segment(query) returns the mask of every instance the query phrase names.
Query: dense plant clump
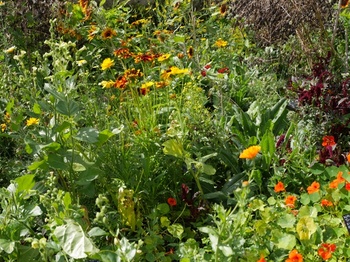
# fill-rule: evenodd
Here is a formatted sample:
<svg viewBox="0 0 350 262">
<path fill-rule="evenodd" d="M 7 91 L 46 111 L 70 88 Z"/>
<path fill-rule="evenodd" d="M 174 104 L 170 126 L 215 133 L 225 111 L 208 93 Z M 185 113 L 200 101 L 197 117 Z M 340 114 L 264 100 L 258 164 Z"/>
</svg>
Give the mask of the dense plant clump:
<svg viewBox="0 0 350 262">
<path fill-rule="evenodd" d="M 277 41 L 283 21 L 270 32 L 266 43 L 257 42 L 262 32 L 245 25 L 233 12 L 239 6 L 251 7 L 251 15 L 260 12 L 256 22 L 265 17 L 264 10 L 254 8 L 256 1 L 249 2 L 168 0 L 136 4 L 132 1 L 80 1 L 0 1 L 0 12 L 5 18 L 2 22 L 2 32 L 21 32 L 3 34 L 0 43 L 3 51 L 0 56 L 0 89 L 3 95 L 0 101 L 0 261 L 150 261 L 345 261 L 350 258 L 348 235 L 350 184 L 350 170 L 348 50 L 349 2 L 317 4 L 312 20 L 325 9 L 328 15 L 320 19 L 329 25 L 310 35 L 306 46 L 297 23 L 309 29 L 313 21 L 301 22 L 309 5 L 279 4 L 274 7 L 295 15 L 283 37 L 284 43 Z M 277 12 L 269 21 L 273 24 L 279 17 Z M 46 8 L 38 10 L 34 7 L 41 4 Z M 17 15 L 25 10 L 25 19 Z M 31 4 L 26 10 L 20 3 Z M 336 33 L 341 26 L 344 34 Z"/>
</svg>

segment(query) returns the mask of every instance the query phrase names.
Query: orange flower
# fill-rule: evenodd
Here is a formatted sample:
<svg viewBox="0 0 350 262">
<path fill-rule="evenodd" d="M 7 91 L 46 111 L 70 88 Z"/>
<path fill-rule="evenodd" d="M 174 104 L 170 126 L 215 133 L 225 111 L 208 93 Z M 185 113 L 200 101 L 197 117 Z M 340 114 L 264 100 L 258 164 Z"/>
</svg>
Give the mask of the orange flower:
<svg viewBox="0 0 350 262">
<path fill-rule="evenodd" d="M 350 163 L 350 151 L 346 156 L 348 162 Z"/>
<path fill-rule="evenodd" d="M 129 52 L 131 51 L 127 48 L 119 48 L 117 49 L 112 53 L 116 56 L 120 58 L 126 59 L 133 56 L 132 52 Z"/>
<path fill-rule="evenodd" d="M 331 244 L 323 243 L 319 249 L 318 248 L 318 253 L 322 258 L 323 260 L 327 260 L 331 258 L 332 257 L 332 253 L 335 251 L 336 247 L 336 245 L 335 244 Z"/>
<path fill-rule="evenodd" d="M 289 253 L 289 257 L 288 258 L 285 262 L 303 262 L 303 257 L 302 255 L 298 253 L 298 251 L 294 249 L 295 250 L 293 250 Z"/>
<path fill-rule="evenodd" d="M 311 194 L 312 194 L 319 191 L 320 187 L 320 184 L 318 182 L 314 181 L 307 189 L 308 193 Z"/>
<path fill-rule="evenodd" d="M 321 202 L 321 206 L 326 207 L 334 206 L 332 205 L 334 204 L 330 201 L 326 199 L 322 199 Z"/>
<path fill-rule="evenodd" d="M 240 154 L 239 158 L 246 159 L 254 159 L 257 155 L 260 152 L 261 148 L 260 146 L 251 146 L 246 149 Z"/>
<path fill-rule="evenodd" d="M 322 139 L 322 146 L 324 147 L 331 146 L 335 146 L 336 144 L 334 140 L 334 136 L 324 136 Z"/>
<path fill-rule="evenodd" d="M 263 255 L 261 255 L 259 260 L 256 262 L 267 262 Z"/>
<path fill-rule="evenodd" d="M 338 188 L 338 185 L 344 182 L 345 182 L 345 180 L 342 176 L 343 172 L 339 171 L 337 175 L 337 178 L 332 181 L 329 186 L 331 189 L 335 189 Z"/>
<path fill-rule="evenodd" d="M 297 199 L 295 196 L 291 195 L 289 197 L 288 195 L 285 199 L 285 202 L 286 206 L 293 208 L 295 207 L 295 202 Z"/>
<path fill-rule="evenodd" d="M 167 199 L 167 203 L 171 206 L 176 206 L 177 204 L 177 202 L 175 198 L 171 198 L 171 197 Z"/>
<path fill-rule="evenodd" d="M 284 184 L 280 181 L 275 185 L 274 190 L 277 194 L 279 192 L 285 191 L 285 189 Z"/>
<path fill-rule="evenodd" d="M 124 77 L 126 76 L 119 76 L 116 80 L 114 86 L 114 87 L 118 88 L 123 89 L 125 88 L 128 82 L 126 78 Z"/>
</svg>

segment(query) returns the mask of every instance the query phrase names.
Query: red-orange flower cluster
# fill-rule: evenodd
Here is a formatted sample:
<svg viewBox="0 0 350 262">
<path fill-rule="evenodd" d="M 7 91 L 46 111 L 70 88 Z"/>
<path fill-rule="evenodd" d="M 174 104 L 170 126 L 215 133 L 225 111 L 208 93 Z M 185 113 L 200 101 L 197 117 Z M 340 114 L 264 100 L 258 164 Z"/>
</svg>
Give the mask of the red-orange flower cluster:
<svg viewBox="0 0 350 262">
<path fill-rule="evenodd" d="M 170 198 L 167 199 L 167 203 L 171 206 L 176 206 L 177 204 L 177 202 L 175 198 L 170 197 Z"/>
<path fill-rule="evenodd" d="M 319 249 L 318 248 L 318 253 L 322 258 L 322 259 L 326 261 L 332 257 L 332 253 L 336 250 L 336 245 L 334 244 L 323 243 Z"/>
<path fill-rule="evenodd" d="M 334 138 L 334 136 L 324 136 L 322 139 L 322 146 L 324 147 L 331 146 L 335 146 L 336 144 Z"/>
<path fill-rule="evenodd" d="M 334 204 L 330 201 L 326 199 L 322 199 L 321 202 L 321 206 L 326 207 L 334 206 L 332 205 Z"/>
<path fill-rule="evenodd" d="M 329 188 L 334 189 L 338 188 L 338 185 L 345 182 L 345 179 L 342 177 L 343 173 L 344 172 L 339 171 L 337 175 L 337 178 L 332 181 L 329 186 Z"/>
<path fill-rule="evenodd" d="M 291 207 L 289 208 L 294 208 L 295 206 L 295 202 L 297 199 L 297 197 L 292 195 L 289 195 L 291 196 L 287 196 L 285 199 L 285 202 L 286 206 Z"/>
</svg>

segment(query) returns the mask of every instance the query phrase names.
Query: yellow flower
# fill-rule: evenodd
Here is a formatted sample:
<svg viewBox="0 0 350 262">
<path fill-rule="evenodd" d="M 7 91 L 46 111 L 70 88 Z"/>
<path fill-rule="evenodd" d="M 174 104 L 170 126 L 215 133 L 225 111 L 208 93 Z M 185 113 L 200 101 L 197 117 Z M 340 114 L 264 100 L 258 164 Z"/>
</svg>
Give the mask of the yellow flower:
<svg viewBox="0 0 350 262">
<path fill-rule="evenodd" d="M 114 65 L 114 60 L 111 59 L 111 58 L 108 58 L 104 59 L 104 60 L 101 65 L 102 70 L 104 70 L 108 69 Z"/>
<path fill-rule="evenodd" d="M 246 159 L 254 159 L 257 155 L 260 152 L 261 148 L 260 146 L 251 146 L 246 149 L 240 154 L 239 158 Z"/>
<path fill-rule="evenodd" d="M 215 46 L 219 47 L 219 48 L 227 46 L 228 42 L 223 40 L 220 38 L 215 42 Z"/>
<path fill-rule="evenodd" d="M 98 32 L 98 28 L 94 25 L 92 25 L 88 31 L 88 39 L 89 41 L 93 40 L 93 39 L 97 33 Z"/>
<path fill-rule="evenodd" d="M 4 6 L 6 4 L 2 1 L 0 1 L 0 6 Z"/>
<path fill-rule="evenodd" d="M 13 46 L 11 47 L 4 51 L 4 52 L 9 54 L 12 53 L 16 50 L 16 46 Z"/>
<path fill-rule="evenodd" d="M 102 33 L 101 35 L 104 40 L 109 39 L 113 38 L 112 37 L 117 35 L 116 31 L 115 30 L 110 28 L 106 28 Z"/>
<path fill-rule="evenodd" d="M 26 122 L 26 126 L 37 125 L 39 124 L 39 119 L 35 118 L 29 118 Z"/>
<path fill-rule="evenodd" d="M 87 61 L 85 60 L 80 60 L 75 62 L 78 64 L 76 65 L 81 66 L 87 63 Z"/>
<path fill-rule="evenodd" d="M 178 67 L 174 66 L 173 66 L 169 69 L 165 70 L 161 73 L 161 77 L 164 79 L 168 79 L 170 76 L 175 75 L 181 74 L 185 74 L 189 72 L 189 69 L 179 69 Z"/>
<path fill-rule="evenodd" d="M 161 62 L 167 60 L 170 56 L 170 54 L 165 54 L 161 55 L 159 58 L 158 56 L 158 61 Z"/>
<path fill-rule="evenodd" d="M 98 84 L 100 85 L 104 88 L 109 88 L 113 87 L 113 86 L 115 83 L 115 81 L 111 80 L 107 81 L 103 81 Z"/>
<path fill-rule="evenodd" d="M 3 123 L 1 124 L 0 125 L 1 131 L 4 132 L 7 127 L 8 126 L 4 123 Z"/>
<path fill-rule="evenodd" d="M 143 84 L 142 84 L 141 88 L 148 88 L 154 85 L 155 83 L 151 81 L 150 81 L 148 82 L 147 82 Z"/>
</svg>

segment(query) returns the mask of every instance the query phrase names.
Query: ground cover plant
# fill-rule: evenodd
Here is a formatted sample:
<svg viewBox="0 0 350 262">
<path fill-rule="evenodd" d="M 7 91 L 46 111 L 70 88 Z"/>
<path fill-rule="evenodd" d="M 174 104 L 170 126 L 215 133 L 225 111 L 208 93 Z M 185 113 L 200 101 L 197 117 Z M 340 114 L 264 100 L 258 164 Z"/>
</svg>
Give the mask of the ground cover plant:
<svg viewBox="0 0 350 262">
<path fill-rule="evenodd" d="M 0 11 L 3 16 L 0 64 L 1 80 L 0 161 L 1 169 L 0 261 L 316 261 L 347 261 L 350 257 L 348 222 L 350 189 L 350 176 L 348 46 L 349 11 L 347 0 L 333 4 L 333 12 L 322 31 L 309 33 L 308 52 L 301 36 L 290 35 L 283 43 L 260 42 L 249 21 L 233 15 L 230 2 L 155 1 L 147 5 L 131 4 L 127 1 L 98 1 L 80 0 L 52 2 L 52 17 L 43 28 L 43 38 L 26 33 L 20 37 L 12 30 L 15 12 L 11 1 L 0 1 Z M 24 9 L 23 24 L 28 28 L 41 28 L 32 17 L 36 15 L 32 8 Z M 32 38 L 41 43 L 36 50 L 33 46 Z"/>
</svg>

